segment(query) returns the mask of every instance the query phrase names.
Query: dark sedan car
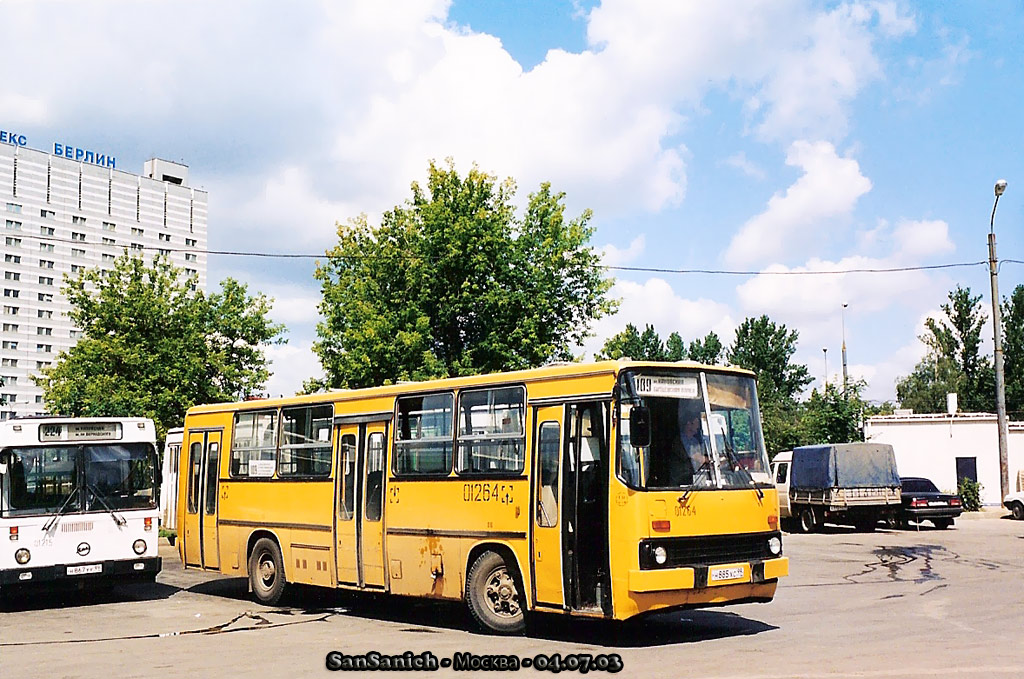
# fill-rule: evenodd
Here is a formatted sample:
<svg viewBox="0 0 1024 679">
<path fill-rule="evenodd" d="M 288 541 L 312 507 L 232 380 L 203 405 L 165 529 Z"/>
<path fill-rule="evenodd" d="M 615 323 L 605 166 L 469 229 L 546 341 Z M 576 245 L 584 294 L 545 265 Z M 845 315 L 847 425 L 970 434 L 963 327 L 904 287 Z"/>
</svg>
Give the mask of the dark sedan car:
<svg viewBox="0 0 1024 679">
<path fill-rule="evenodd" d="M 961 500 L 957 494 L 942 493 L 929 479 L 916 477 L 901 477 L 902 505 L 898 522 L 905 526 L 913 522 L 931 521 L 937 528 L 944 529 L 953 525 L 954 519 L 962 513 Z"/>
</svg>

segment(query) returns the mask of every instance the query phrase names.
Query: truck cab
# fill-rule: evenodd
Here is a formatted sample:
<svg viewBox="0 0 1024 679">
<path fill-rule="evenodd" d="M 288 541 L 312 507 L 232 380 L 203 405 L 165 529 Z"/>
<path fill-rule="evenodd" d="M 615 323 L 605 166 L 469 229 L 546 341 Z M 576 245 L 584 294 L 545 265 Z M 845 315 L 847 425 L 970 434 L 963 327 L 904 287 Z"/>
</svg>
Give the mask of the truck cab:
<svg viewBox="0 0 1024 679">
<path fill-rule="evenodd" d="M 790 519 L 792 516 L 789 492 L 790 470 L 792 462 L 792 451 L 784 451 L 775 456 L 771 463 L 771 470 L 778 494 L 780 514 L 780 519 Z"/>
</svg>

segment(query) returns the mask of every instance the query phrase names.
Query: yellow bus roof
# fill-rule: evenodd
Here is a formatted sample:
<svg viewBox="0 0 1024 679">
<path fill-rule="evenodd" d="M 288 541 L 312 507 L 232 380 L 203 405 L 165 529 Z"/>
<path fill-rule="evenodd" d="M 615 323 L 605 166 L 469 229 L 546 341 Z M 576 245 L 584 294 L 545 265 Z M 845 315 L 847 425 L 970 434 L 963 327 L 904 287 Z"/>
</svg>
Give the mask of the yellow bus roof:
<svg viewBox="0 0 1024 679">
<path fill-rule="evenodd" d="M 711 365 L 690 361 L 666 362 L 622 360 L 581 363 L 555 363 L 531 369 L 419 381 L 356 389 L 345 389 L 295 396 L 198 405 L 189 409 L 188 414 L 211 413 L 238 409 L 271 407 L 330 401 L 343 401 L 394 396 L 409 393 L 492 385 L 506 383 L 529 382 L 617 373 L 625 368 L 697 368 L 714 372 L 754 376 L 752 371 L 733 365 Z"/>
</svg>

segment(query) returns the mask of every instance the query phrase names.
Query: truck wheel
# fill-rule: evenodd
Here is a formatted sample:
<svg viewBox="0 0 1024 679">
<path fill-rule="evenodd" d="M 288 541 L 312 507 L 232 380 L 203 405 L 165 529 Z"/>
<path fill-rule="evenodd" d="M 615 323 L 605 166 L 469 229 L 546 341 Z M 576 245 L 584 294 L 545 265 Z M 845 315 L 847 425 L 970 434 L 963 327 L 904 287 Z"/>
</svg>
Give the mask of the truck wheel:
<svg viewBox="0 0 1024 679">
<path fill-rule="evenodd" d="M 1018 503 L 1013 503 L 1011 510 L 1013 518 L 1017 520 L 1024 520 L 1024 504 Z"/>
<path fill-rule="evenodd" d="M 470 569 L 466 579 L 465 596 L 470 613 L 478 625 L 485 630 L 500 634 L 520 634 L 525 628 L 525 620 L 523 606 L 525 602 L 513 570 L 499 554 L 487 550 L 477 558 Z"/>
<path fill-rule="evenodd" d="M 798 518 L 798 526 L 801 533 L 809 533 L 815 530 L 817 526 L 817 521 L 812 507 L 805 507 L 800 510 Z"/>
<path fill-rule="evenodd" d="M 280 600 L 284 592 L 286 584 L 282 555 L 276 542 L 268 538 L 261 538 L 256 542 L 248 564 L 250 584 L 256 599 L 264 605 L 275 606 Z"/>
</svg>

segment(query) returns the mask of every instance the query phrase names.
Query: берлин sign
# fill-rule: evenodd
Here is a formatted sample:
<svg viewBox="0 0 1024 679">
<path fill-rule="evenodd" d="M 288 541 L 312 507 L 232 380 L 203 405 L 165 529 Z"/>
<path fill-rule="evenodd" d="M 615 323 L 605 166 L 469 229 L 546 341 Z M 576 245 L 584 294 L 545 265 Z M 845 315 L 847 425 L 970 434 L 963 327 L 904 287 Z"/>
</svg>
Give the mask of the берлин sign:
<svg viewBox="0 0 1024 679">
<path fill-rule="evenodd" d="M 53 151 L 55 155 L 77 161 L 101 166 L 113 169 L 117 167 L 115 157 L 86 150 L 69 145 L 55 142 Z M 0 129 L 0 143 L 23 147 L 27 146 L 27 136 L 18 133 Z"/>
</svg>

